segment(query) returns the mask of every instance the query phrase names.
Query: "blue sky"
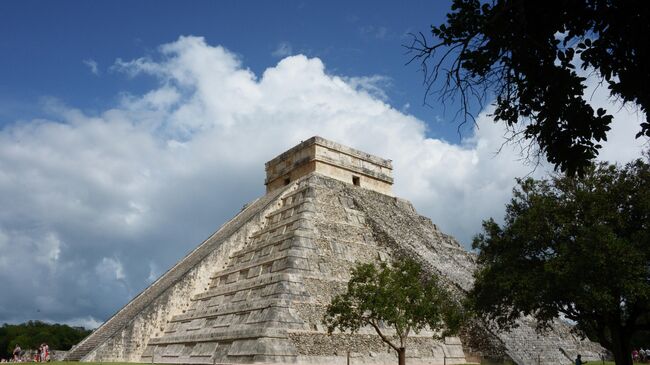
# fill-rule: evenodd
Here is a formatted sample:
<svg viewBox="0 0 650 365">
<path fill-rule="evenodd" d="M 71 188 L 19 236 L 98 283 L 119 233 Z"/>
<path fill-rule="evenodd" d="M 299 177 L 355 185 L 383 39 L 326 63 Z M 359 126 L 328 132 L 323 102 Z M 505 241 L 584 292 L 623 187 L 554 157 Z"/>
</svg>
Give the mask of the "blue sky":
<svg viewBox="0 0 650 365">
<path fill-rule="evenodd" d="M 101 323 L 240 210 L 243 205 L 264 194 L 264 163 L 302 140 L 318 135 L 394 161 L 395 194 L 411 201 L 417 210 L 467 247 L 487 217 L 501 218 L 517 176 L 545 177 L 549 170 L 544 163 L 536 168 L 523 162 L 517 146 L 503 145 L 505 129 L 491 120 L 489 106 L 477 116 L 477 126 L 467 126 L 460 137 L 453 117 L 454 107 L 430 100 L 432 107 L 423 107 L 422 75 L 416 65 L 406 66 L 403 44 L 409 42 L 408 32 L 424 31 L 444 19 L 449 2 L 429 1 L 270 2 L 68 1 L 1 1 L 0 6 L 0 248 L 0 281 L 5 295 L 0 296 L 0 323 L 35 319 L 94 327 Z M 614 111 L 614 126 L 600 159 L 623 162 L 639 157 L 646 141 L 632 138 L 645 117 L 626 107 L 612 106 L 605 90 L 590 78 L 587 91 L 593 104 Z"/>
<path fill-rule="evenodd" d="M 7 1 L 0 3 L 0 46 L 2 78 L 0 85 L 0 123 L 6 124 L 13 120 L 30 118 L 43 112 L 34 107 L 43 97 L 50 96 L 90 112 L 101 110 L 114 104 L 118 93 L 144 91 L 157 81 L 151 78 L 133 79 L 110 70 L 117 58 L 130 59 L 155 54 L 158 45 L 173 41 L 180 35 L 196 35 L 204 37 L 208 43 L 222 45 L 238 55 L 245 65 L 258 75 L 283 56 L 299 53 L 322 59 L 330 73 L 351 76 L 382 75 L 385 79 L 385 91 L 392 105 L 412 113 L 431 127 L 427 134 L 458 142 L 457 124 L 450 120 L 453 113 L 432 102 L 433 108 L 423 106 L 424 88 L 417 64 L 405 65 L 409 58 L 402 45 L 410 42 L 409 32 L 428 32 L 429 25 L 443 22 L 450 1 L 338 1 L 316 2 L 309 1 L 253 2 L 219 1 L 193 1 L 187 4 L 171 1 L 62 1 L 42 2 L 29 1 Z M 96 63 L 99 74 L 95 75 L 84 61 Z"/>
</svg>

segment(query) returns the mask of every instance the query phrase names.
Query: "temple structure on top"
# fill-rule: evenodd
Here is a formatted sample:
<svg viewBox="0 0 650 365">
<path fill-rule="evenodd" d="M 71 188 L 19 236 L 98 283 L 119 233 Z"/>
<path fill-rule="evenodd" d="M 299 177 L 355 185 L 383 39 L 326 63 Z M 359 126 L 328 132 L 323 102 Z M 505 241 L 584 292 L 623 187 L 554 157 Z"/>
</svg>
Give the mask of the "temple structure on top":
<svg viewBox="0 0 650 365">
<path fill-rule="evenodd" d="M 266 163 L 266 179 L 265 184 L 267 193 L 287 185 L 296 180 L 313 172 L 344 182 L 382 193 L 388 195 L 392 195 L 392 186 L 393 182 L 391 161 L 315 136 L 299 144 Z"/>
</svg>

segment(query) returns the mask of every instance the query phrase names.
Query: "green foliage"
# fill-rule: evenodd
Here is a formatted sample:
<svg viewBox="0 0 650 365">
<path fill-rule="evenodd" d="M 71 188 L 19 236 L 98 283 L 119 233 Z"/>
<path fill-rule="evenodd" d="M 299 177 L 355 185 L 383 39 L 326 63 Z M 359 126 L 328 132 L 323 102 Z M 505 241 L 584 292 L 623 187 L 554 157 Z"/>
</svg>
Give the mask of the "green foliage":
<svg viewBox="0 0 650 365">
<path fill-rule="evenodd" d="M 404 348 L 409 334 L 419 332 L 427 326 L 434 331 L 443 330 L 443 336 L 458 329 L 460 324 L 461 312 L 450 295 L 438 282 L 436 276 L 426 276 L 418 263 L 410 259 L 396 261 L 393 267 L 383 264 L 378 268 L 372 264 L 359 264 L 352 269 L 346 292 L 335 297 L 327 308 L 324 320 L 330 333 L 336 330 L 357 332 L 362 326 L 370 326 L 374 328 L 383 341 L 397 351 Z M 395 329 L 398 342 L 384 333 L 386 327 Z"/>
<path fill-rule="evenodd" d="M 476 311 L 504 328 L 508 328 L 522 313 L 534 316 L 543 327 L 559 315 L 576 322 L 579 329 L 592 336 L 614 353 L 617 364 L 628 364 L 632 338 L 650 330 L 650 165 L 641 159 L 622 167 L 603 164 L 586 169 L 584 177 L 557 176 L 549 180 L 521 179 L 507 210 L 503 227 L 491 219 L 483 222 L 483 232 L 475 237 L 473 247 L 479 251 L 480 270 L 475 274 L 476 282 L 468 297 Z"/>
<path fill-rule="evenodd" d="M 8 324 L 0 325 L 0 357 L 9 358 L 16 344 L 19 344 L 23 350 L 32 349 L 37 349 L 41 343 L 47 343 L 52 350 L 68 350 L 86 336 L 90 334 L 91 331 L 81 328 L 58 324 L 50 324 L 38 321 L 29 321 L 26 323 L 14 325 Z"/>
<path fill-rule="evenodd" d="M 585 78 L 576 71 L 576 65 L 596 77 L 600 76 L 613 98 L 636 105 L 647 116 L 637 136 L 650 136 L 650 23 L 650 2 L 643 0 L 530 1 L 526 0 L 495 0 L 488 2 L 473 0 L 454 0 L 445 24 L 430 28 L 435 42 L 430 45 L 421 33 L 408 48 L 415 53 L 412 61 L 419 60 L 424 71 L 427 93 L 437 91 L 443 100 L 460 100 L 465 121 L 473 116 L 471 105 L 476 101 L 481 103 L 496 96 L 494 117 L 511 128 L 512 138 L 533 140 L 547 159 L 562 171 L 582 173 L 597 154 L 601 142 L 606 140 L 612 118 L 604 109 L 591 107 L 590 95 L 583 95 L 586 87 Z"/>
</svg>

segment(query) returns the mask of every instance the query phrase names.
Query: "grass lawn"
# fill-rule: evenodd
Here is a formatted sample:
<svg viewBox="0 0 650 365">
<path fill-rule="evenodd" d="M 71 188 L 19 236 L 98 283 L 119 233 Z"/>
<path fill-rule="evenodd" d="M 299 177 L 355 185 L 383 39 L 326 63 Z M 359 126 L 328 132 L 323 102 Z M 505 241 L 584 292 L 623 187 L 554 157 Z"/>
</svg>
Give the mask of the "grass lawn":
<svg viewBox="0 0 650 365">
<path fill-rule="evenodd" d="M 608 365 L 615 365 L 614 361 L 605 361 L 604 363 L 601 361 L 587 361 L 589 362 L 584 362 L 585 364 L 596 365 L 603 365 L 601 364 Z M 634 365 L 649 365 L 649 363 L 634 362 Z M 462 364 L 465 365 L 477 365 L 475 364 Z M 564 365 L 570 365 L 574 363 L 572 363 L 568 363 Z M 498 365 L 493 363 L 492 363 L 489 363 L 490 365 L 495 364 L 493 365 Z M 488 364 L 486 363 L 481 363 L 484 364 Z"/>
<path fill-rule="evenodd" d="M 608 365 L 615 365 L 615 361 L 605 361 L 604 363 L 601 361 L 588 361 L 582 363 L 593 365 L 603 365 L 601 364 Z M 650 363 L 646 362 L 645 363 L 637 362 L 632 363 L 635 365 L 650 365 Z M 574 363 L 568 363 L 564 365 L 571 365 Z M 462 364 L 465 365 L 477 365 L 475 364 Z M 488 363 L 491 365 L 494 363 Z M 488 364 L 486 363 L 481 363 L 484 364 Z M 498 364 L 493 364 L 496 365 Z"/>
<path fill-rule="evenodd" d="M 592 361 L 586 363 L 596 365 L 600 364 L 603 364 L 601 361 Z M 603 363 L 606 365 L 615 365 L 614 361 L 606 361 Z M 648 365 L 648 363 L 636 362 L 632 363 L 635 365 Z"/>
</svg>

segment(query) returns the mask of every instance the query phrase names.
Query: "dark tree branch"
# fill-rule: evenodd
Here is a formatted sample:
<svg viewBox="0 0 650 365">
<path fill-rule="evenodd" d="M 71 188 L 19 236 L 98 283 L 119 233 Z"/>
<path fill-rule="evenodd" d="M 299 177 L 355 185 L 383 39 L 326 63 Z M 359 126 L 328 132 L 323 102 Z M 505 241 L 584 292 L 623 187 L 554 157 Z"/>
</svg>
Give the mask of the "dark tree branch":
<svg viewBox="0 0 650 365">
<path fill-rule="evenodd" d="M 381 331 L 379 327 L 373 320 L 369 320 L 368 323 L 369 324 L 373 327 L 382 340 L 383 341 L 393 348 L 395 351 L 399 351 L 399 347 L 392 343 Z"/>
</svg>

